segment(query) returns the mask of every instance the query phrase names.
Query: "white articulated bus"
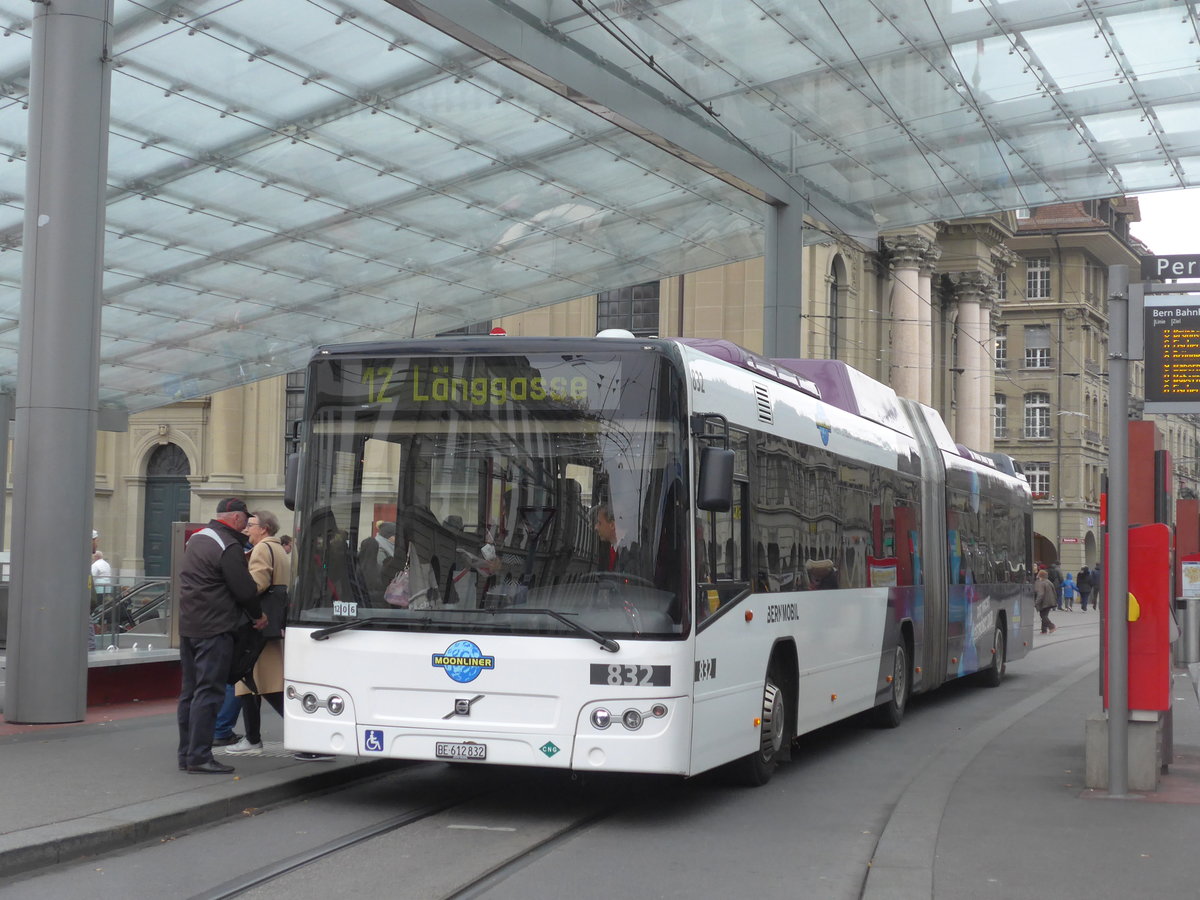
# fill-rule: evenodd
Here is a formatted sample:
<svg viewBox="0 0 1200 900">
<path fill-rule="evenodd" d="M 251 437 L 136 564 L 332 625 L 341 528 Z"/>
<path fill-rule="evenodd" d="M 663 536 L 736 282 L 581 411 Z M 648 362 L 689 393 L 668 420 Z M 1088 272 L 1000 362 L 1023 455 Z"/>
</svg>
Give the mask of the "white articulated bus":
<svg viewBox="0 0 1200 900">
<path fill-rule="evenodd" d="M 289 471 L 288 504 L 297 510 L 296 577 L 286 643 L 286 745 L 294 751 L 689 776 L 729 763 L 750 783 L 763 783 L 800 733 L 864 711 L 888 727 L 899 724 L 911 695 L 970 674 L 993 686 L 1032 642 L 1031 494 L 1011 459 L 957 447 L 937 414 L 836 361 L 766 360 L 725 341 L 637 338 L 628 335 L 585 339 L 491 337 L 451 338 L 323 347 L 310 364 L 301 452 Z"/>
</svg>

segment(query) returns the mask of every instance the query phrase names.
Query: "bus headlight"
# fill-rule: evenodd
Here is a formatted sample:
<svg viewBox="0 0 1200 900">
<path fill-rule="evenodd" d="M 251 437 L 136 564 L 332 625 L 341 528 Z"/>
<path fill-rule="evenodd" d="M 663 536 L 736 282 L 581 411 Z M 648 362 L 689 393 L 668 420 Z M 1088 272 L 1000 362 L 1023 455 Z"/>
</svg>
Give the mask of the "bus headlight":
<svg viewBox="0 0 1200 900">
<path fill-rule="evenodd" d="M 600 730 L 608 729 L 612 721 L 612 715 L 606 708 L 596 708 L 591 714 L 591 722 L 594 727 Z"/>
<path fill-rule="evenodd" d="M 343 698 L 335 694 L 329 697 L 326 703 L 326 707 L 331 715 L 338 716 L 345 710 L 345 702 Z"/>
<path fill-rule="evenodd" d="M 301 705 L 304 711 L 308 713 L 313 713 L 322 706 L 316 695 L 310 692 L 303 695 L 301 699 Z"/>
<path fill-rule="evenodd" d="M 626 729 L 633 731 L 640 729 L 644 721 L 641 712 L 635 709 L 629 709 L 624 712 L 622 716 L 622 723 Z"/>
</svg>

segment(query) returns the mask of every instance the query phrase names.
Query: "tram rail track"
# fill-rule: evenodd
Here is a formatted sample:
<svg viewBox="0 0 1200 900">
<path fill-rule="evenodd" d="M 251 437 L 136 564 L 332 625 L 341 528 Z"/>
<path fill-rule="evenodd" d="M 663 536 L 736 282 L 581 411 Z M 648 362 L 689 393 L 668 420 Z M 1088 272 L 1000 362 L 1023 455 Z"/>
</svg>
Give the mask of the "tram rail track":
<svg viewBox="0 0 1200 900">
<path fill-rule="evenodd" d="M 353 830 L 305 850 L 255 868 L 191 896 L 191 900 L 225 900 L 266 888 L 269 895 L 272 884 L 281 892 L 288 893 L 288 876 L 301 876 L 306 868 L 391 834 L 425 825 L 436 831 L 518 831 L 487 824 L 469 824 L 489 799 L 508 792 L 525 790 L 525 780 L 544 785 L 545 772 L 533 771 L 526 777 L 519 775 L 502 785 L 485 789 L 460 791 L 442 801 L 425 804 Z M 531 863 L 548 854 L 579 833 L 607 819 L 629 804 L 613 801 L 601 802 L 573 797 L 570 811 L 545 834 L 532 833 L 527 842 L 519 843 L 500 858 L 482 861 L 478 872 L 460 871 L 458 881 L 442 890 L 424 895 L 442 900 L 464 900 L 483 896 L 493 887 Z M 644 793 L 637 802 L 645 802 Z"/>
<path fill-rule="evenodd" d="M 364 827 L 313 848 L 239 876 L 213 888 L 193 896 L 190 900 L 226 900 L 237 896 L 348 848 L 405 827 L 442 812 L 448 811 L 463 802 L 461 798 L 450 802 L 428 806 L 397 815 L 376 824 Z"/>
</svg>

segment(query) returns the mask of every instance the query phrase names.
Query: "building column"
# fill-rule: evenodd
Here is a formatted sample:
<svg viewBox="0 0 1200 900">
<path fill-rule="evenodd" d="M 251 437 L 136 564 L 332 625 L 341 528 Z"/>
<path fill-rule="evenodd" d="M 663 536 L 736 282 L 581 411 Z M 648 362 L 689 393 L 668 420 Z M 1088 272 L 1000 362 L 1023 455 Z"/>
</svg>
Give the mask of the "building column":
<svg viewBox="0 0 1200 900">
<path fill-rule="evenodd" d="M 919 358 L 919 389 L 918 400 L 927 405 L 933 406 L 933 349 L 936 343 L 936 335 L 933 325 L 932 274 L 941 255 L 941 249 L 930 243 L 922 259 L 918 274 L 918 305 L 920 338 L 918 342 Z"/>
<path fill-rule="evenodd" d="M 244 482 L 244 470 L 243 449 L 245 429 L 244 416 L 245 391 L 243 387 L 223 389 L 213 394 L 211 400 L 208 434 L 211 448 L 212 462 L 209 473 L 210 486 L 226 485 L 225 491 L 236 491 L 238 486 Z M 203 510 L 207 514 L 211 514 L 211 510 Z"/>
<path fill-rule="evenodd" d="M 901 396 L 920 400 L 921 345 L 922 337 L 921 324 L 920 269 L 931 245 L 927 239 L 914 234 L 884 237 L 884 246 L 890 257 L 890 263 L 893 273 L 891 318 L 892 322 L 891 350 L 892 356 L 891 386 Z"/>
<path fill-rule="evenodd" d="M 958 366 L 962 369 L 957 394 L 957 419 L 956 440 L 976 450 L 987 451 L 991 446 L 988 412 L 991 408 L 985 391 L 990 391 L 990 373 L 992 362 L 987 352 L 990 342 L 990 305 L 988 293 L 992 285 L 991 277 L 980 271 L 950 273 L 950 280 L 955 288 L 958 309 L 957 324 Z"/>
</svg>

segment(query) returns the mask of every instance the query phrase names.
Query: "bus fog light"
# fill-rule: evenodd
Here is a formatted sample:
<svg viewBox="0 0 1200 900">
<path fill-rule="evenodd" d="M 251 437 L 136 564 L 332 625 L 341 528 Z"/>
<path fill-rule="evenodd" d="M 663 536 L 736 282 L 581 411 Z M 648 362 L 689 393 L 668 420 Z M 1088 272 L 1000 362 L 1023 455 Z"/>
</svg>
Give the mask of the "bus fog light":
<svg viewBox="0 0 1200 900">
<path fill-rule="evenodd" d="M 643 716 L 637 709 L 629 709 L 624 712 L 622 716 L 622 724 L 629 730 L 639 730 L 643 723 Z"/>
<path fill-rule="evenodd" d="M 320 707 L 320 703 L 317 697 L 311 693 L 306 693 L 301 699 L 301 705 L 305 712 L 309 713 L 313 713 Z"/>
<path fill-rule="evenodd" d="M 610 711 L 604 708 L 596 708 L 591 715 L 591 722 L 594 727 L 600 730 L 608 729 L 612 722 L 612 715 Z"/>
<path fill-rule="evenodd" d="M 327 701 L 326 707 L 332 715 L 337 716 L 341 714 L 345 708 L 345 700 L 336 694 L 330 696 Z"/>
<path fill-rule="evenodd" d="M 667 708 L 665 704 L 658 703 L 653 705 L 651 709 L 651 715 L 657 718 L 662 718 L 666 716 L 667 712 Z"/>
</svg>

